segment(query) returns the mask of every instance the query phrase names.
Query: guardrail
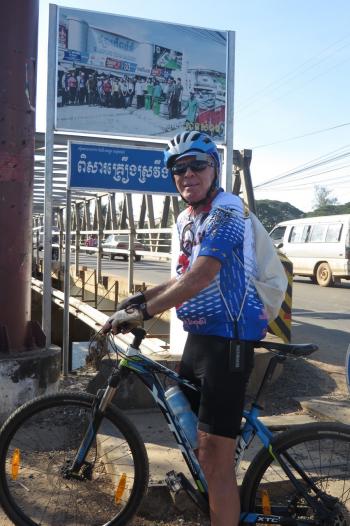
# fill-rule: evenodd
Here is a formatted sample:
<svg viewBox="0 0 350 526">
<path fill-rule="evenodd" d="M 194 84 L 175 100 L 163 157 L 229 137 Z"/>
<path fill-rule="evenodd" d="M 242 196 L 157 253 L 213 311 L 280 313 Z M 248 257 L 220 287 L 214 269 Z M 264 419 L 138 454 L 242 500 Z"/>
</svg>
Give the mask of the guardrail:
<svg viewBox="0 0 350 526">
<path fill-rule="evenodd" d="M 109 316 L 98 310 L 73 297 L 69 297 L 69 313 L 73 315 L 91 328 L 97 332 L 100 330 L 109 318 Z M 146 355 L 158 355 L 160 360 L 169 356 L 169 351 L 164 348 L 165 342 L 157 338 L 150 338 L 143 341 L 140 347 L 142 352 Z M 131 343 L 134 337 L 130 334 L 121 334 L 114 337 L 118 346 L 125 350 Z M 56 289 L 52 289 L 51 296 L 53 304 L 54 303 L 63 309 L 65 308 L 64 301 L 64 293 Z M 32 277 L 32 289 L 43 296 L 43 282 Z M 63 360 L 68 364 L 68 356 L 63 356 Z M 68 354 L 68 348 L 63 352 Z"/>
<path fill-rule="evenodd" d="M 171 253 L 159 252 L 153 252 L 146 250 L 134 250 L 134 252 L 137 256 L 139 255 L 148 259 L 157 260 L 171 261 L 172 256 Z M 129 255 L 129 249 L 107 248 L 102 248 L 102 254 L 105 255 L 113 254 L 120 255 Z M 80 244 L 79 251 L 87 253 L 98 253 L 99 249 L 96 247 L 91 247 Z M 75 245 L 71 245 L 71 250 L 75 252 L 76 248 Z M 57 245 L 51 245 L 54 246 L 59 246 Z"/>
</svg>

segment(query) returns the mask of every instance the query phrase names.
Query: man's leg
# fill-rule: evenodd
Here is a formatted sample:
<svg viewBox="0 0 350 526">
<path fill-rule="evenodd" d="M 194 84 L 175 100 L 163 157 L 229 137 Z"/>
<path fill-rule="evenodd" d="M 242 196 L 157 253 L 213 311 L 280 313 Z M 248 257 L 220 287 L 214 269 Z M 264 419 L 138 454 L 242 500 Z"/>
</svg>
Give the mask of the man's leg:
<svg viewBox="0 0 350 526">
<path fill-rule="evenodd" d="M 208 484 L 211 526 L 238 526 L 239 522 L 240 508 L 240 502 L 234 467 L 235 439 L 210 434 L 199 430 L 198 435 L 199 443 L 198 458 Z"/>
</svg>

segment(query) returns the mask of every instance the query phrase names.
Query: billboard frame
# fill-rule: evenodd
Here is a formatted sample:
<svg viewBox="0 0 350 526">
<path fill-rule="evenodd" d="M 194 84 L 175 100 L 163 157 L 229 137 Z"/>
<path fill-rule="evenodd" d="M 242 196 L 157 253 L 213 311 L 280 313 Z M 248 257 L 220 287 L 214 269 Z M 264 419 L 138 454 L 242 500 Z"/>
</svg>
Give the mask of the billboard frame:
<svg viewBox="0 0 350 526">
<path fill-rule="evenodd" d="M 230 104 L 230 99 L 232 99 L 232 106 L 233 108 L 234 88 L 233 80 L 234 76 L 234 58 L 235 32 L 230 30 L 222 30 L 205 28 L 200 26 L 192 26 L 188 24 L 182 24 L 170 22 L 156 21 L 144 18 L 117 14 L 112 15 L 130 20 L 135 20 L 147 23 L 153 22 L 171 26 L 177 26 L 180 28 L 191 28 L 214 32 L 216 31 L 226 35 L 226 48 L 225 53 L 226 61 L 225 68 L 225 87 L 226 91 L 225 96 L 225 132 L 223 137 L 219 139 L 214 138 L 215 142 L 219 145 L 225 146 L 227 142 L 227 134 L 229 133 L 227 129 L 227 105 Z M 97 136 L 102 135 L 107 135 L 121 139 L 135 140 L 139 139 L 157 143 L 157 138 L 161 136 L 163 141 L 169 140 L 170 136 L 164 134 L 152 135 L 144 134 L 138 135 L 134 133 L 107 132 L 99 130 L 82 130 L 80 126 L 79 128 L 61 126 L 57 126 L 57 115 L 58 111 L 57 104 L 58 88 L 57 84 L 58 78 L 58 54 L 59 40 L 58 36 L 60 11 L 65 9 L 85 13 L 110 16 L 112 14 L 92 10 L 63 6 L 55 6 L 57 9 L 56 32 L 56 54 L 55 77 L 56 81 L 55 88 L 55 130 L 63 133 L 84 135 L 84 133 Z M 228 78 L 229 74 L 231 78 L 230 82 L 231 90 L 228 90 Z M 187 131 L 183 128 L 177 132 L 180 133 Z M 86 67 L 82 65 L 78 67 Z"/>
</svg>

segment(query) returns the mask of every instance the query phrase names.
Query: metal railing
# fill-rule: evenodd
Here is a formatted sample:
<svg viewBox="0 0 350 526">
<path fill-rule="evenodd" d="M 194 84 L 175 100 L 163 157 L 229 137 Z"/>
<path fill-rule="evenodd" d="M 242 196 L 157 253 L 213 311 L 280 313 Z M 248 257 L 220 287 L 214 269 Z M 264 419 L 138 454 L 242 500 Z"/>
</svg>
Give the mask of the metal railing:
<svg viewBox="0 0 350 526">
<path fill-rule="evenodd" d="M 73 315 L 95 331 L 99 331 L 107 321 L 110 316 L 98 310 L 74 297 L 70 297 L 67 305 L 64 304 L 64 292 L 52 288 L 51 293 L 52 302 L 63 309 L 69 309 L 69 313 Z M 140 348 L 145 355 L 157 355 L 160 359 L 169 357 L 169 351 L 164 348 L 164 341 L 155 338 L 151 338 L 143 341 Z M 116 337 L 119 346 L 125 350 L 131 343 L 134 337 L 130 334 L 121 334 Z M 43 282 L 32 277 L 32 289 L 43 296 Z M 69 354 L 69 347 L 63 348 L 63 371 L 68 372 Z"/>
</svg>

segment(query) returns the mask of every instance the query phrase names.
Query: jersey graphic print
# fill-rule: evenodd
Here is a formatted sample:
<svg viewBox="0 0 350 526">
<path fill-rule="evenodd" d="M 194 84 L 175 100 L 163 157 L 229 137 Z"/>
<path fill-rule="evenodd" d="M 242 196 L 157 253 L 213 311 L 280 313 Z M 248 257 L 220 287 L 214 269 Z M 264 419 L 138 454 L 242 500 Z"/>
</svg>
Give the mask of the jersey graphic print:
<svg viewBox="0 0 350 526">
<path fill-rule="evenodd" d="M 249 222 L 244 219 L 243 206 L 241 199 L 232 194 L 220 192 L 208 208 L 198 215 L 193 216 L 191 207 L 187 209 L 178 216 L 177 226 L 180 242 L 180 252 L 177 268 L 178 278 L 190 269 L 198 256 L 211 256 L 221 261 L 221 269 L 213 282 L 194 297 L 177 307 L 177 315 L 183 322 L 185 330 L 192 333 L 217 335 L 229 338 L 239 338 L 243 340 L 258 340 L 264 337 L 266 333 L 267 321 L 263 306 L 249 277 L 251 274 L 256 275 L 254 244 Z M 239 261 L 244 262 L 244 269 Z"/>
</svg>

